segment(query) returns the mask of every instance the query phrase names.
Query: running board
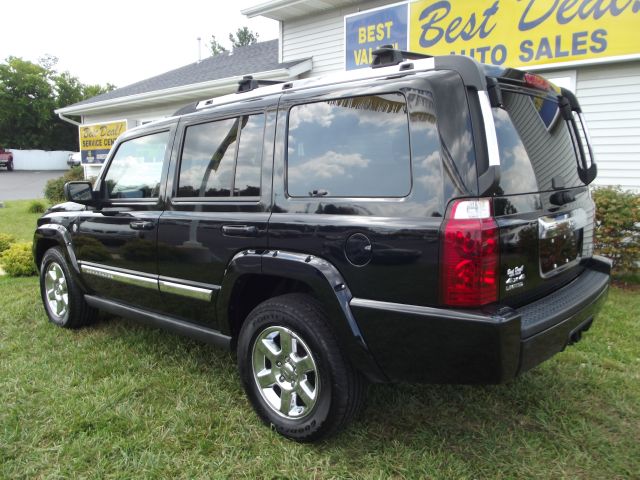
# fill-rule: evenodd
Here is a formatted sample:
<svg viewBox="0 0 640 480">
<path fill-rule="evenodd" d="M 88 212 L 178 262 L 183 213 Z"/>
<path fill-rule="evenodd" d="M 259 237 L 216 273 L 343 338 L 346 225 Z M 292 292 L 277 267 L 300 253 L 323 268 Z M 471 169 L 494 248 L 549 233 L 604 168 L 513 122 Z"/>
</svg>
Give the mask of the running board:
<svg viewBox="0 0 640 480">
<path fill-rule="evenodd" d="M 139 308 L 129 306 L 113 301 L 90 295 L 85 295 L 85 299 L 88 305 L 115 315 L 128 318 L 150 326 L 158 327 L 211 344 L 230 350 L 231 346 L 231 337 L 223 334 L 218 331 L 161 314 L 149 312 Z"/>
</svg>

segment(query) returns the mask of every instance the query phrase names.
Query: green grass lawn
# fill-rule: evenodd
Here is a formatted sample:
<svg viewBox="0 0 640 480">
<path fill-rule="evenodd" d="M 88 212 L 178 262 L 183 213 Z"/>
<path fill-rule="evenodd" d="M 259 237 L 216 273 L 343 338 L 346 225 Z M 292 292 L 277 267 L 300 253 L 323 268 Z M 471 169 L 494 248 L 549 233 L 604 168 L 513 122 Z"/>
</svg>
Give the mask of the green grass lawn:
<svg viewBox="0 0 640 480">
<path fill-rule="evenodd" d="M 232 355 L 156 329 L 142 327 L 118 318 L 103 318 L 94 326 L 76 331 L 64 331 L 47 322 L 39 298 L 36 278 L 12 279 L 0 276 L 0 478 L 383 478 L 573 478 L 588 479 L 639 478 L 640 468 L 640 293 L 613 289 L 604 311 L 582 342 L 507 385 L 482 387 L 411 385 L 372 385 L 367 406 L 360 419 L 341 435 L 318 445 L 298 445 L 277 435 L 259 422 L 242 392 Z"/>
<path fill-rule="evenodd" d="M 39 213 L 32 214 L 27 212 L 28 207 L 33 200 L 16 200 L 3 202 L 5 207 L 0 209 L 0 233 L 5 233 L 14 235 L 18 241 L 24 242 L 27 241 L 32 241 L 36 225 L 36 220 L 43 214 Z M 41 201 L 46 205 L 46 199 Z"/>
</svg>

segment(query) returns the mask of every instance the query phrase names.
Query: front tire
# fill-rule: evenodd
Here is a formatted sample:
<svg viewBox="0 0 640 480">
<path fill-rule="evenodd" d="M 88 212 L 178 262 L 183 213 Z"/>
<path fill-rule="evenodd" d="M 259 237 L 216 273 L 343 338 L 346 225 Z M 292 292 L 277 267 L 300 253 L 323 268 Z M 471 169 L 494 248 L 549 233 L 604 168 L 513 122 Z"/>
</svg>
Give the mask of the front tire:
<svg viewBox="0 0 640 480">
<path fill-rule="evenodd" d="M 301 442 L 315 441 L 336 433 L 346 426 L 360 409 L 363 403 L 366 385 L 363 377 L 353 367 L 340 350 L 337 339 L 320 304 L 307 294 L 289 294 L 267 300 L 256 307 L 248 316 L 241 329 L 238 344 L 238 365 L 245 390 L 254 408 L 262 420 L 285 437 Z"/>
<path fill-rule="evenodd" d="M 54 247 L 46 251 L 41 262 L 40 277 L 40 290 L 45 310 L 50 321 L 56 325 L 65 328 L 77 328 L 89 324 L 96 314 L 96 310 L 88 306 L 84 299 L 84 295 L 70 273 L 65 257 L 59 247 Z"/>
</svg>

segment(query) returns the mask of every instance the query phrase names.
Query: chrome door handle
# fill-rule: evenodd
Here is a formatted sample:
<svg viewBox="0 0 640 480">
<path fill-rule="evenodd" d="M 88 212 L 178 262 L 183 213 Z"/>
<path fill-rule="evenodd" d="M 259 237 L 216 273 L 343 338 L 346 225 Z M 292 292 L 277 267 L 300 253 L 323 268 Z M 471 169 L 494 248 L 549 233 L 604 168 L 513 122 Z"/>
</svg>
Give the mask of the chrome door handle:
<svg viewBox="0 0 640 480">
<path fill-rule="evenodd" d="M 151 221 L 136 220 L 129 223 L 131 229 L 136 230 L 153 230 L 155 227 L 155 222 Z"/>
<path fill-rule="evenodd" d="M 221 227 L 224 235 L 231 236 L 258 237 L 258 230 L 256 226 L 250 225 L 251 226 L 243 225 L 225 225 Z"/>
</svg>

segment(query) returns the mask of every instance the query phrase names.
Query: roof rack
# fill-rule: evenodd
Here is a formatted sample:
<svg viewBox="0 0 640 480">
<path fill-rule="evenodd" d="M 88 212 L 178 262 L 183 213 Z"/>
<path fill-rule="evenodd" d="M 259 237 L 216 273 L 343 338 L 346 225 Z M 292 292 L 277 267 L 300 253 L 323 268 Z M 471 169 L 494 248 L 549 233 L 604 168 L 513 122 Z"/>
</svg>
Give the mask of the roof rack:
<svg viewBox="0 0 640 480">
<path fill-rule="evenodd" d="M 373 60 L 371 64 L 371 68 L 380 68 L 399 64 L 406 60 L 415 60 L 427 58 L 433 58 L 433 56 L 431 55 L 412 52 L 395 49 L 392 45 L 383 45 L 372 52 L 373 56 Z"/>
<path fill-rule="evenodd" d="M 284 83 L 283 81 L 254 79 L 252 75 L 245 75 L 238 83 L 238 88 L 236 93 L 244 93 L 253 90 L 262 86 Z"/>
</svg>

